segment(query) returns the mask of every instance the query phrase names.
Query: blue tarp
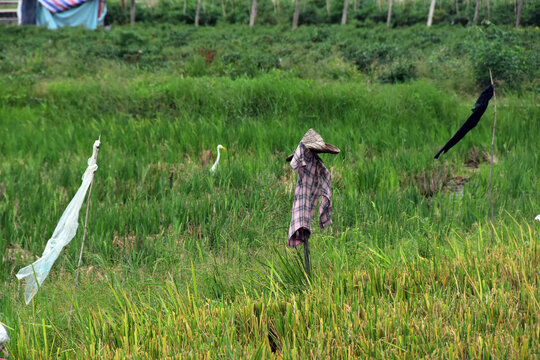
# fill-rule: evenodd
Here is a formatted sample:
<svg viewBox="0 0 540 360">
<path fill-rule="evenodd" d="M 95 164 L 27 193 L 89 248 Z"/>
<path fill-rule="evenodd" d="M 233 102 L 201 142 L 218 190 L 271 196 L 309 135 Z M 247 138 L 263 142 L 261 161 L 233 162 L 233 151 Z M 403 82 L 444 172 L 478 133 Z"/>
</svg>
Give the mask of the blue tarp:
<svg viewBox="0 0 540 360">
<path fill-rule="evenodd" d="M 56 29 L 62 27 L 66 27 L 83 26 L 89 29 L 95 29 L 99 26 L 102 26 L 106 11 L 103 11 L 102 15 L 99 19 L 98 16 L 99 0 L 93 0 L 84 3 L 77 7 L 63 12 L 53 14 L 38 2 L 37 4 L 36 25 L 41 26 L 45 26 L 49 29 Z"/>
</svg>

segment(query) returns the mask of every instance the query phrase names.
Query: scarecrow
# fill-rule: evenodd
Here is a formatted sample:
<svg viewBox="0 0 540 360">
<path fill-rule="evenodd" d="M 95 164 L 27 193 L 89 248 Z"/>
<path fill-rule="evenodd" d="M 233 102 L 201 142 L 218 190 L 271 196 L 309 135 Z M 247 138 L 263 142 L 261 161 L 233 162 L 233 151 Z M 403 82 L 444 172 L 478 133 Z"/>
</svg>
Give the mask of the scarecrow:
<svg viewBox="0 0 540 360">
<path fill-rule="evenodd" d="M 332 224 L 331 216 L 332 212 L 331 185 L 331 177 L 329 172 L 318 155 L 320 153 L 327 153 L 336 154 L 340 152 L 340 149 L 333 145 L 325 143 L 322 137 L 312 129 L 309 129 L 304 136 L 293 154 L 289 155 L 286 160 L 291 162 L 291 167 L 298 175 L 298 179 L 296 187 L 292 211 L 292 216 L 288 236 L 288 245 L 293 248 L 303 243 L 304 247 L 305 265 L 306 272 L 310 278 L 309 247 L 308 240 L 311 233 L 311 222 L 319 197 L 322 197 L 320 208 L 319 222 L 322 229 Z"/>
</svg>

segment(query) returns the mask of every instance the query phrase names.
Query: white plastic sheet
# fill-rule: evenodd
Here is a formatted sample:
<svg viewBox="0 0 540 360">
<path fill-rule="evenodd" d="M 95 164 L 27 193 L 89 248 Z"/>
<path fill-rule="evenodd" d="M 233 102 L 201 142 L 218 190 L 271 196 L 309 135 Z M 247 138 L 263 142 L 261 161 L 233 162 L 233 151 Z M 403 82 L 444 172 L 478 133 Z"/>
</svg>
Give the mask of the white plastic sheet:
<svg viewBox="0 0 540 360">
<path fill-rule="evenodd" d="M 10 339 L 6 329 L 2 324 L 1 322 L 0 324 L 0 347 L 5 343 L 9 341 Z"/>
<path fill-rule="evenodd" d="M 72 240 L 76 233 L 78 226 L 79 211 L 84 201 L 85 195 L 93 179 L 93 174 L 98 168 L 96 162 L 98 149 L 100 144 L 98 139 L 94 144 L 93 155 L 88 160 L 88 166 L 82 177 L 82 184 L 62 215 L 50 239 L 47 243 L 41 258 L 40 258 L 32 264 L 21 269 L 16 275 L 19 280 L 26 279 L 25 296 L 26 304 L 29 304 L 41 285 L 48 275 L 53 265 L 63 248 Z"/>
</svg>

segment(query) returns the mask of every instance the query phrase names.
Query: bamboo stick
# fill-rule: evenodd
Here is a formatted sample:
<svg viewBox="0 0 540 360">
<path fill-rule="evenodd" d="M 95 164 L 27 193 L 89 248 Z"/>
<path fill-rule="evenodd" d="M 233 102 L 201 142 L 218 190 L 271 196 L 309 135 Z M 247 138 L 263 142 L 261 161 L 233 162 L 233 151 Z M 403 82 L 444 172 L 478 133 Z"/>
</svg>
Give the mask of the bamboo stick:
<svg viewBox="0 0 540 360">
<path fill-rule="evenodd" d="M 492 178 L 494 153 L 494 143 L 496 123 L 497 118 L 496 117 L 496 106 L 495 83 L 494 85 L 491 69 L 489 70 L 491 83 L 493 87 L 494 111 L 494 118 L 492 134 L 491 149 L 490 173 L 489 176 L 489 197 L 490 201 L 491 219 L 491 236 L 492 244 L 494 241 L 494 212 L 492 194 Z"/>
<path fill-rule="evenodd" d="M 75 300 L 76 291 L 78 283 L 78 279 L 82 262 L 82 258 L 85 242 L 87 232 L 88 218 L 90 203 L 90 199 L 92 191 L 94 181 L 94 177 L 95 171 L 92 175 L 92 179 L 90 185 L 87 198 L 87 203 L 84 229 L 82 243 L 79 256 L 78 263 L 75 276 L 74 285 L 74 296 L 73 300 L 71 304 L 69 315 L 70 313 L 68 324 L 69 328 L 71 323 L 72 318 L 71 315 L 74 307 L 73 303 Z M 97 162 L 98 153 L 100 148 L 98 147 L 94 156 L 95 161 Z M 99 141 L 100 141 L 101 136 L 100 134 Z"/>
</svg>

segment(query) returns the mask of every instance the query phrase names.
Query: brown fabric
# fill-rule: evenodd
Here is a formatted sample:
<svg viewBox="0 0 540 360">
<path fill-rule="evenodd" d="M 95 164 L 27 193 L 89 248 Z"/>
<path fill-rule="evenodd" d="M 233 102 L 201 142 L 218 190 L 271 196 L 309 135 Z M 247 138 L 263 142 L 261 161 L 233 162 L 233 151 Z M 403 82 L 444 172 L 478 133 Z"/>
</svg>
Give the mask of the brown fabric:
<svg viewBox="0 0 540 360">
<path fill-rule="evenodd" d="M 301 141 L 308 149 L 315 153 L 327 153 L 336 154 L 340 152 L 340 149 L 335 146 L 331 144 L 325 143 L 322 137 L 316 132 L 312 129 L 309 129 L 305 134 Z M 292 160 L 294 154 L 290 154 L 286 159 L 288 162 Z"/>
</svg>

